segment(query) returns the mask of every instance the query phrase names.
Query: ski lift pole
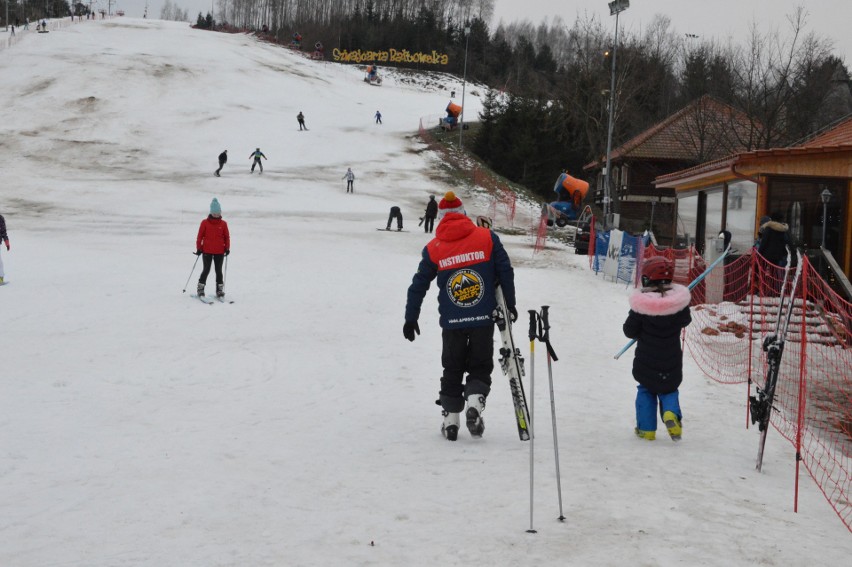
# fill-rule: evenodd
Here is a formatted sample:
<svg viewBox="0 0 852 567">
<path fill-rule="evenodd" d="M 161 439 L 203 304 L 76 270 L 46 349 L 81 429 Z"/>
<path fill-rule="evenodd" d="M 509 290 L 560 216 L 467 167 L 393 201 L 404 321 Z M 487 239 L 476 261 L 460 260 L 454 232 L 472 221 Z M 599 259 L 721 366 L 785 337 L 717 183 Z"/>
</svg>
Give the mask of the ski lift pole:
<svg viewBox="0 0 852 567">
<path fill-rule="evenodd" d="M 687 290 L 691 290 L 696 286 L 719 264 L 723 261 L 730 251 L 730 244 L 721 255 L 715 260 L 698 276 L 687 286 Z M 638 340 L 634 338 L 629 341 L 619 352 L 614 355 L 614 359 L 618 359 L 634 345 Z"/>
<path fill-rule="evenodd" d="M 529 310 L 530 319 L 528 335 L 530 342 L 530 386 L 529 415 L 530 451 L 529 469 L 530 483 L 530 527 L 527 533 L 537 533 L 533 526 L 534 510 L 534 502 L 533 498 L 534 492 L 534 419 L 534 347 L 537 336 L 538 313 L 534 310 Z"/>
<path fill-rule="evenodd" d="M 548 313 L 549 306 L 546 305 L 541 307 L 540 322 L 541 332 L 539 337 L 541 341 L 545 343 L 547 351 L 548 376 L 549 384 L 553 434 L 556 475 L 558 496 L 559 514 L 558 520 L 564 521 L 565 517 L 563 513 L 561 481 L 556 418 L 555 407 L 555 400 L 552 373 L 552 361 L 557 361 L 558 359 L 552 347 L 549 337 L 549 331 L 550 327 Z"/>
</svg>

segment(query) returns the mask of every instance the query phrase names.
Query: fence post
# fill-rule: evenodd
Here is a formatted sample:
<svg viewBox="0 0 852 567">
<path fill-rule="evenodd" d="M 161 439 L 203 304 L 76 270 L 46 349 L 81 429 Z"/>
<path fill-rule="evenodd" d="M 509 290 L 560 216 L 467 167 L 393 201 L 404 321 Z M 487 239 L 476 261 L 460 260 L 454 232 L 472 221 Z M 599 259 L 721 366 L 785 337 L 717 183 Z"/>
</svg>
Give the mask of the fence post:
<svg viewBox="0 0 852 567">
<path fill-rule="evenodd" d="M 805 262 L 802 268 L 800 289 L 802 290 L 801 309 L 800 342 L 799 371 L 798 405 L 797 412 L 795 485 L 794 496 L 794 513 L 798 513 L 798 503 L 800 468 L 802 457 L 802 431 L 804 427 L 807 390 L 806 389 L 807 372 L 806 368 L 807 354 L 807 324 L 806 319 L 808 280 L 810 264 L 806 256 L 802 255 L 800 261 Z M 795 303 L 795 288 L 791 293 L 791 300 Z"/>
</svg>

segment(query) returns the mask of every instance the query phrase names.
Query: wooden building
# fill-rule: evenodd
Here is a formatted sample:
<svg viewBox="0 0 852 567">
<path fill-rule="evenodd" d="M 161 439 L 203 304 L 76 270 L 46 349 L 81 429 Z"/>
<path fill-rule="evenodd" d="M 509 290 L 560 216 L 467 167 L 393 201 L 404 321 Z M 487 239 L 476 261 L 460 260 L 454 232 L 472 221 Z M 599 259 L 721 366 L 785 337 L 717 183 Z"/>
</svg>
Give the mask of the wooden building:
<svg viewBox="0 0 852 567">
<path fill-rule="evenodd" d="M 611 151 L 612 182 L 611 189 L 612 210 L 620 215 L 619 228 L 632 233 L 639 233 L 650 228 L 662 244 L 672 244 L 671 237 L 675 232 L 675 190 L 665 186 L 655 186 L 654 181 L 658 177 L 734 153 L 747 147 L 741 140 L 748 140 L 749 121 L 745 115 L 708 94 L 699 99 Z M 583 168 L 595 190 L 595 202 L 599 205 L 603 203 L 606 156 L 602 156 L 600 160 L 589 163 Z"/>
<path fill-rule="evenodd" d="M 673 238 L 695 244 L 701 251 L 722 229 L 731 231 L 733 246 L 742 253 L 754 244 L 760 218 L 771 213 L 779 213 L 788 225 L 792 242 L 812 256 L 820 256 L 823 245 L 848 279 L 852 265 L 852 150 L 852 115 L 808 140 L 792 147 L 741 152 L 686 169 L 658 176 L 653 183 L 658 189 L 674 191 L 677 201 L 677 221 Z"/>
</svg>

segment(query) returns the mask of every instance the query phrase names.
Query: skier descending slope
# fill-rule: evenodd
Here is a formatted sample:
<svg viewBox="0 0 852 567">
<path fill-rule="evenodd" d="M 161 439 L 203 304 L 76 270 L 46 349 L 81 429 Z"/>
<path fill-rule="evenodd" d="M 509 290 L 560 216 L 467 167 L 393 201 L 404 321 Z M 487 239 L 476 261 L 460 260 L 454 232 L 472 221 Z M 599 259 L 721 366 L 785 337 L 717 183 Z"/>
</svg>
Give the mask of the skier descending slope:
<svg viewBox="0 0 852 567">
<path fill-rule="evenodd" d="M 443 370 L 439 400 L 444 418 L 441 430 L 447 440 L 457 440 L 461 414 L 467 401 L 466 422 L 472 436 L 480 438 L 484 431 L 482 415 L 491 387 L 491 376 L 494 366 L 494 322 L 492 315 L 496 306 L 496 285 L 501 285 L 512 321 L 517 319 L 513 270 L 509 257 L 497 235 L 486 228 L 478 227 L 465 215 L 461 200 L 450 190 L 439 203 L 439 222 L 435 237 L 424 248 L 418 269 L 408 290 L 403 335 L 412 342 L 420 331 L 418 324 L 422 302 L 432 280 L 437 278 L 440 321 L 443 341 L 442 360 Z"/>
</svg>

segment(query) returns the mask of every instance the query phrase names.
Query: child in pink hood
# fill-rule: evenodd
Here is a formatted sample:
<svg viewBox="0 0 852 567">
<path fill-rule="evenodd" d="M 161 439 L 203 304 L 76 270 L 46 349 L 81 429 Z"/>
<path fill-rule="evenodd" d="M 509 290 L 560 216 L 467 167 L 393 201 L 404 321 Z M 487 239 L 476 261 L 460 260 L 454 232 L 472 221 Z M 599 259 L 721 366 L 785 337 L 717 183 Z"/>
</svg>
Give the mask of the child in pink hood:
<svg viewBox="0 0 852 567">
<path fill-rule="evenodd" d="M 662 257 L 652 257 L 642 264 L 642 287 L 629 297 L 630 311 L 623 327 L 624 334 L 629 338 L 637 340 L 632 372 L 634 379 L 638 382 L 636 402 L 636 435 L 643 439 L 654 440 L 657 427 L 656 413 L 659 412 L 673 441 L 680 440 L 682 432 L 682 415 L 679 403 L 678 388 L 682 381 L 682 366 L 681 331 L 692 322 L 689 307 L 691 298 L 689 289 L 684 286 L 672 283 L 674 270 L 672 261 Z"/>
</svg>

